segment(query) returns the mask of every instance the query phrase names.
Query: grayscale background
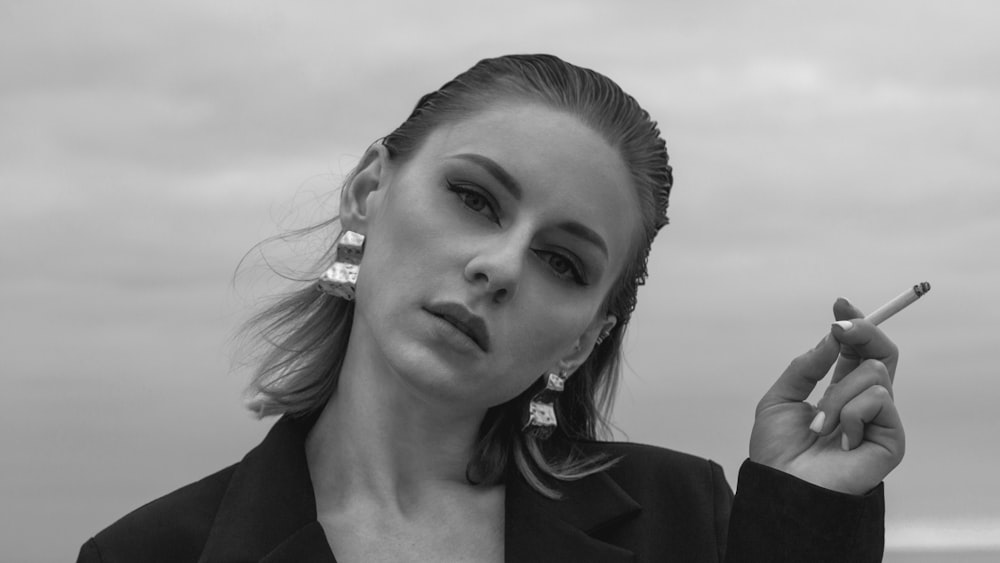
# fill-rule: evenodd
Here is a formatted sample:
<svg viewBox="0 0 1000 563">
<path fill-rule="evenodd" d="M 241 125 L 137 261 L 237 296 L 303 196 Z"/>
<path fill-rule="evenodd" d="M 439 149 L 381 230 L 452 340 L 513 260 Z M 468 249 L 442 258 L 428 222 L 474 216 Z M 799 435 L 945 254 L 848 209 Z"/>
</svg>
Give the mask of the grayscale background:
<svg viewBox="0 0 1000 563">
<path fill-rule="evenodd" d="M 261 239 L 331 215 L 331 195 L 368 144 L 400 124 L 418 98 L 483 57 L 515 52 L 549 52 L 608 74 L 639 100 L 660 123 L 676 170 L 670 224 L 656 243 L 628 342 L 628 368 L 615 415 L 621 437 L 687 451 L 720 461 L 732 482 L 744 457 L 755 403 L 792 357 L 809 348 L 828 330 L 834 298 L 843 295 L 867 311 L 924 279 L 935 286 L 929 295 L 884 325 L 902 349 L 895 394 L 908 431 L 907 459 L 888 479 L 887 561 L 976 560 L 973 553 L 1000 549 L 997 351 L 1000 347 L 1000 4 L 988 1 L 750 2 L 484 2 L 425 0 L 420 2 L 3 0 L 0 5 L 0 557 L 4 562 L 72 561 L 82 541 L 129 510 L 235 461 L 260 440 L 272 421 L 255 421 L 241 405 L 246 372 L 230 365 L 232 331 L 269 291 L 279 289 L 255 253 L 232 285 L 239 258 Z"/>
</svg>

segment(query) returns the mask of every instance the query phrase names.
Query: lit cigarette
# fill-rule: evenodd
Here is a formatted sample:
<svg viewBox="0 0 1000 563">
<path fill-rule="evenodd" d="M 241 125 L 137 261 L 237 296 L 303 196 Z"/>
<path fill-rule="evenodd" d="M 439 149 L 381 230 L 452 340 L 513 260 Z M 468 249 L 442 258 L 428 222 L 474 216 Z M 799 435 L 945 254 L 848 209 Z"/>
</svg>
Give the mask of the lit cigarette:
<svg viewBox="0 0 1000 563">
<path fill-rule="evenodd" d="M 878 325 L 910 305 L 930 290 L 932 286 L 927 282 L 922 282 L 903 293 L 880 307 L 865 317 L 865 319 L 875 325 Z"/>
</svg>

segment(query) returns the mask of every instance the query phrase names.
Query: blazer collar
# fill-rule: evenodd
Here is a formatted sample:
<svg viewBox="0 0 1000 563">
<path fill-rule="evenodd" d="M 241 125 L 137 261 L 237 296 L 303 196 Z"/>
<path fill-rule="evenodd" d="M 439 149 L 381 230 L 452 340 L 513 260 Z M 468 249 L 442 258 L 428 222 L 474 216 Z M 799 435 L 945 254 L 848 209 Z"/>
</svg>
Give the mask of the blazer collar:
<svg viewBox="0 0 1000 563">
<path fill-rule="evenodd" d="M 305 438 L 314 419 L 296 420 L 286 416 L 274 424 L 261 444 L 249 452 L 235 470 L 222 500 L 199 563 L 212 563 L 257 561 L 278 563 L 282 561 L 335 562 L 321 525 L 317 521 L 314 493 L 305 456 Z"/>
<path fill-rule="evenodd" d="M 259 561 L 268 563 L 291 562 L 336 562 L 322 528 L 317 521 L 314 493 L 305 456 L 305 437 L 314 422 L 314 417 L 298 420 L 285 416 L 273 426 L 262 443 L 247 454 L 234 472 L 199 561 L 203 563 Z M 505 519 L 505 560 L 526 563 L 535 561 L 622 562 L 633 560 L 632 552 L 598 539 L 593 535 L 636 516 L 642 509 L 605 471 L 576 481 L 558 483 L 562 498 L 557 500 L 548 499 L 535 491 L 517 473 L 506 482 Z"/>
</svg>

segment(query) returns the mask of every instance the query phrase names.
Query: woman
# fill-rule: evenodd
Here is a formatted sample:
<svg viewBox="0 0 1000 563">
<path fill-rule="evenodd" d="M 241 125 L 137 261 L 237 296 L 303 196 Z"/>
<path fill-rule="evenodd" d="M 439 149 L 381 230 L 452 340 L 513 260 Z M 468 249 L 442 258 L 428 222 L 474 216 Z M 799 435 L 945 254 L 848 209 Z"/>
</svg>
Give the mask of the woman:
<svg viewBox="0 0 1000 563">
<path fill-rule="evenodd" d="M 903 431 L 890 393 L 897 355 L 894 345 L 845 300 L 834 305 L 837 320 L 856 319 L 836 327 L 812 350 L 793 361 L 760 403 L 735 501 L 718 465 L 673 451 L 631 444 L 598 442 L 617 381 L 620 350 L 654 235 L 665 224 L 671 174 L 664 143 L 648 114 L 606 77 L 546 55 L 487 59 L 421 100 L 404 124 L 369 149 L 343 185 L 339 222 L 343 235 L 322 262 L 328 273 L 285 297 L 250 323 L 269 348 L 252 384 L 256 413 L 285 415 L 243 461 L 134 511 L 83 545 L 80 561 L 333 561 L 427 561 L 878 561 L 882 550 L 882 479 L 903 457 Z M 832 387 L 816 409 L 803 401 L 836 360 Z"/>
</svg>

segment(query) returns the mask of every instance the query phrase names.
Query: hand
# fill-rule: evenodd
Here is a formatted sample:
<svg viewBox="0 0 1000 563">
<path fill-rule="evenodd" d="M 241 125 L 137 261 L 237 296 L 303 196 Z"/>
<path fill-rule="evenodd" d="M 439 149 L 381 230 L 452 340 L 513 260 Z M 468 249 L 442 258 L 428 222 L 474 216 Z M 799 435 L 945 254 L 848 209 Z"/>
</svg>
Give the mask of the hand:
<svg viewBox="0 0 1000 563">
<path fill-rule="evenodd" d="M 838 299 L 833 308 L 837 321 L 850 319 L 853 326 L 847 331 L 835 325 L 815 348 L 794 359 L 758 404 L 750 444 L 750 459 L 788 473 L 819 486 L 850 494 L 864 494 L 879 484 L 902 459 L 905 447 L 905 439 L 901 421 L 893 400 L 893 379 L 898 359 L 898 349 L 882 331 L 862 318 L 863 314 L 844 299 Z M 823 379 L 836 360 L 836 364 L 830 384 L 816 408 L 805 402 L 818 382 Z"/>
</svg>

